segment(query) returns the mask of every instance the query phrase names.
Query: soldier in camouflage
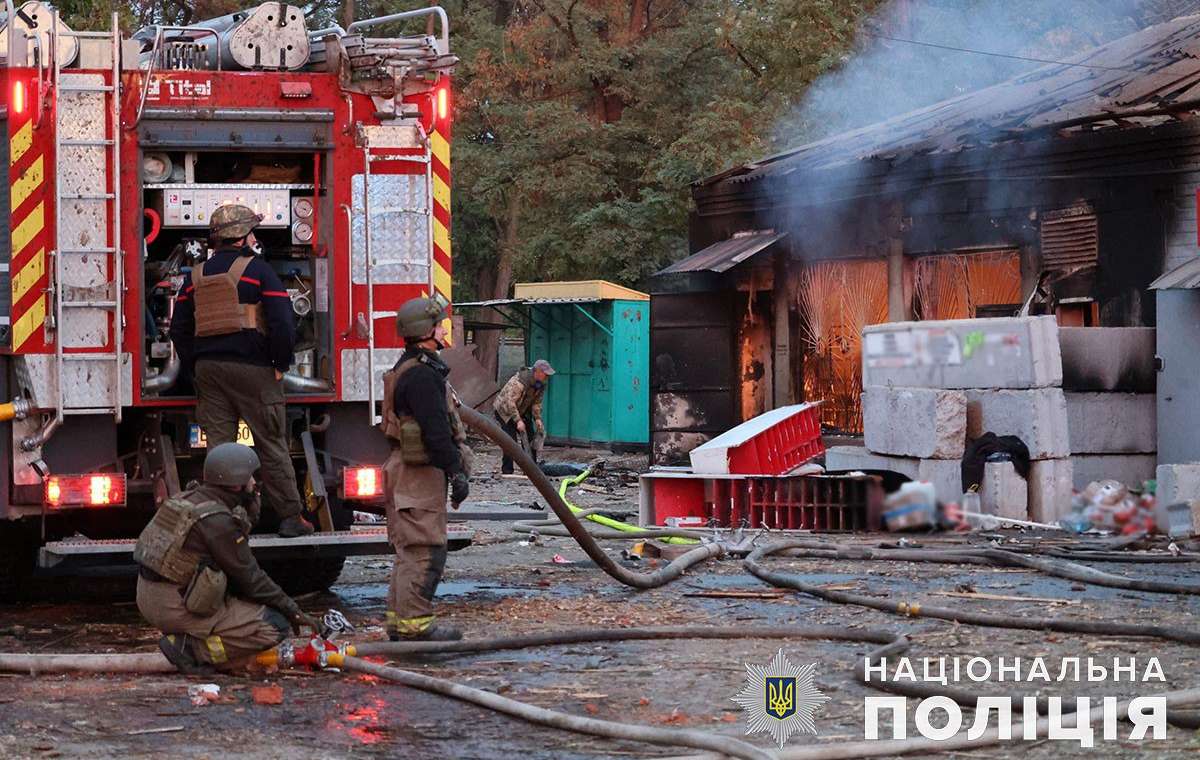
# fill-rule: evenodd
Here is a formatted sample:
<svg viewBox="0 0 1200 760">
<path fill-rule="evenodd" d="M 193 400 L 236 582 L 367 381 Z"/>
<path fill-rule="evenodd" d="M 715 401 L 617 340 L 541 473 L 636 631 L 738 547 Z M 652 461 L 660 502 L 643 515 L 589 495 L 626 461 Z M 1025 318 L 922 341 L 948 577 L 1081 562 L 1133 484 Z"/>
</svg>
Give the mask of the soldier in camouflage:
<svg viewBox="0 0 1200 760">
<path fill-rule="evenodd" d="M 136 601 L 144 618 L 165 633 L 158 644 L 166 658 L 183 673 L 208 673 L 215 669 L 233 667 L 250 656 L 274 646 L 303 623 L 317 632 L 318 624 L 261 569 L 250 550 L 248 538 L 259 511 L 255 477 L 261 463 L 252 449 L 236 443 L 224 443 L 210 450 L 204 464 L 204 484 L 164 501 L 139 538 L 133 555 L 139 566 Z"/>
<path fill-rule="evenodd" d="M 530 454 L 536 462 L 540 460 L 540 451 L 545 438 L 545 427 L 542 415 L 542 406 L 548 378 L 556 372 L 547 360 L 539 359 L 530 367 L 521 369 L 506 383 L 494 400 L 493 405 L 495 417 L 509 436 L 520 442 L 521 434 L 528 438 Z M 513 474 L 513 460 L 505 454 L 502 459 L 502 474 Z"/>
</svg>

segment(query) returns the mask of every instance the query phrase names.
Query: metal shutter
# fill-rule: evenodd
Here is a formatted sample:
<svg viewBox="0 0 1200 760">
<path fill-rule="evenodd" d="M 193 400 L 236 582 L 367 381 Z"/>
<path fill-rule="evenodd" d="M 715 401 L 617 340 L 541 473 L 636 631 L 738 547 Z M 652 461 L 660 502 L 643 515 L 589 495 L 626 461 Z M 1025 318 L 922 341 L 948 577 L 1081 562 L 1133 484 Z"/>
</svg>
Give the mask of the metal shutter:
<svg viewBox="0 0 1200 760">
<path fill-rule="evenodd" d="M 1046 271 L 1076 269 L 1096 264 L 1098 257 L 1098 225 L 1094 209 L 1089 205 L 1080 205 L 1070 208 L 1048 212 L 1043 215 L 1040 229 L 1041 249 L 1043 260 L 1042 268 Z"/>
</svg>

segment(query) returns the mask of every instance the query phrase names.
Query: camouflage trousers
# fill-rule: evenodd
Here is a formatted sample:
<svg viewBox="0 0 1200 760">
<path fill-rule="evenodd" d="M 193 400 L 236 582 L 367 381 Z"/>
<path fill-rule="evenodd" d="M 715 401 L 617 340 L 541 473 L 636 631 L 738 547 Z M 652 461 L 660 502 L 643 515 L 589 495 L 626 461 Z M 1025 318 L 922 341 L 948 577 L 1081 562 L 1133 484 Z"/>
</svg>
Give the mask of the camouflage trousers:
<svg viewBox="0 0 1200 760">
<path fill-rule="evenodd" d="M 197 660 L 220 667 L 234 664 L 240 660 L 276 646 L 290 634 L 291 628 L 286 618 L 276 610 L 231 596 L 226 598 L 218 611 L 206 617 L 191 613 L 185 608 L 179 586 L 166 582 L 154 582 L 138 576 L 136 601 L 139 610 L 146 620 L 165 634 L 185 635 L 191 638 L 190 651 Z"/>
</svg>

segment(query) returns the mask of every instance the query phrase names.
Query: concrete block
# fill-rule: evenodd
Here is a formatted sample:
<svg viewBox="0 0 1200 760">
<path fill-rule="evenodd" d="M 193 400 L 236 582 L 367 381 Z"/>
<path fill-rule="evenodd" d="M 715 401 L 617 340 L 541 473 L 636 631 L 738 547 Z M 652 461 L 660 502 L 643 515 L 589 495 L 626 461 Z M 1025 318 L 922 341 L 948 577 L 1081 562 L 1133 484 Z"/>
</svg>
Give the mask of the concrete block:
<svg viewBox="0 0 1200 760">
<path fill-rule="evenodd" d="M 1053 316 L 1037 317 L 887 323 L 865 327 L 863 339 L 863 387 L 872 385 L 952 389 L 993 388 L 1023 389 L 1062 386 L 1063 370 L 1059 347 L 1057 322 Z"/>
<path fill-rule="evenodd" d="M 1028 482 L 1028 519 L 1036 522 L 1055 523 L 1070 512 L 1073 489 L 1073 462 L 1068 459 L 1046 459 L 1032 462 Z"/>
<path fill-rule="evenodd" d="M 1157 374 L 1155 370 L 1155 327 L 1060 327 L 1059 333 L 1064 389 L 1070 391 L 1153 393 L 1156 388 Z"/>
<path fill-rule="evenodd" d="M 1017 473 L 1011 461 L 985 463 L 984 475 L 980 490 L 980 508 L 983 513 L 1012 519 L 1027 520 L 1029 488 L 1026 480 Z"/>
<path fill-rule="evenodd" d="M 1157 425 L 1156 398 L 1154 394 L 1112 393 L 1065 393 L 1071 454 L 1153 453 L 1157 445 Z"/>
<path fill-rule="evenodd" d="M 1200 463 L 1189 463 L 1187 464 L 1171 464 L 1158 466 L 1156 472 L 1157 487 L 1156 496 L 1158 501 L 1168 504 L 1187 501 L 1200 500 Z"/>
<path fill-rule="evenodd" d="M 1065 395 L 1060 388 L 1042 388 L 1030 390 L 967 390 L 967 438 L 974 439 L 986 432 L 1019 437 L 1028 448 L 1031 459 L 1066 458 L 1071 452 Z"/>
<path fill-rule="evenodd" d="M 1157 459 L 1155 454 L 1111 454 L 1107 455 L 1072 455 L 1074 488 L 1082 491 L 1090 482 L 1112 479 L 1132 487 L 1140 487 L 1143 482 L 1155 478 Z"/>
<path fill-rule="evenodd" d="M 911 479 L 919 479 L 920 460 L 915 458 L 887 456 L 873 453 L 864 447 L 850 446 L 828 447 L 825 456 L 825 469 L 830 472 L 855 471 L 886 471 L 895 472 Z"/>
<path fill-rule="evenodd" d="M 938 500 L 944 502 L 960 502 L 963 494 L 961 471 L 961 462 L 957 460 L 931 459 L 922 459 L 919 463 L 916 479 L 931 482 L 936 489 Z"/>
<path fill-rule="evenodd" d="M 960 501 L 962 496 L 961 479 L 961 463 L 957 460 L 921 459 L 874 454 L 863 447 L 830 447 L 826 452 L 826 470 L 830 472 L 855 471 L 891 471 L 912 479 L 932 482 L 937 491 L 937 498 L 942 501 Z"/>
<path fill-rule="evenodd" d="M 917 388 L 891 388 L 880 386 L 868 386 L 862 395 L 865 444 L 870 451 L 890 455 L 937 459 L 961 459 L 964 452 L 966 433 L 966 397 L 961 391 Z"/>
</svg>

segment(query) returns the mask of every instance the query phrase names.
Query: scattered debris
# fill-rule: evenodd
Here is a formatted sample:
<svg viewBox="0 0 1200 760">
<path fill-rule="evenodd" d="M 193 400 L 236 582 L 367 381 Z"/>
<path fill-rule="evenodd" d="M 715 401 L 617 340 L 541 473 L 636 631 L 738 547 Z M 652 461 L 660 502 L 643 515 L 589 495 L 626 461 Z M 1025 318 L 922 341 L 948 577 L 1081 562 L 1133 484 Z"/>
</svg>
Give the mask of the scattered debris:
<svg viewBox="0 0 1200 760">
<path fill-rule="evenodd" d="M 186 728 L 183 726 L 168 726 L 159 728 L 141 729 L 127 732 L 125 735 L 130 736 L 136 736 L 154 734 L 181 732 Z"/>
<path fill-rule="evenodd" d="M 1056 598 L 1030 597 L 1011 595 L 992 594 L 983 592 L 939 591 L 932 591 L 931 595 L 992 601 L 1028 602 L 1033 603 L 1046 603 L 1060 605 L 1078 605 L 1081 601 Z"/>
<path fill-rule="evenodd" d="M 189 686 L 187 692 L 192 704 L 196 706 L 203 706 L 216 701 L 220 698 L 220 686 L 212 683 L 194 684 Z"/>
<path fill-rule="evenodd" d="M 276 685 L 269 686 L 257 686 L 252 689 L 252 699 L 256 704 L 265 705 L 283 705 L 284 697 L 283 687 Z"/>
</svg>

